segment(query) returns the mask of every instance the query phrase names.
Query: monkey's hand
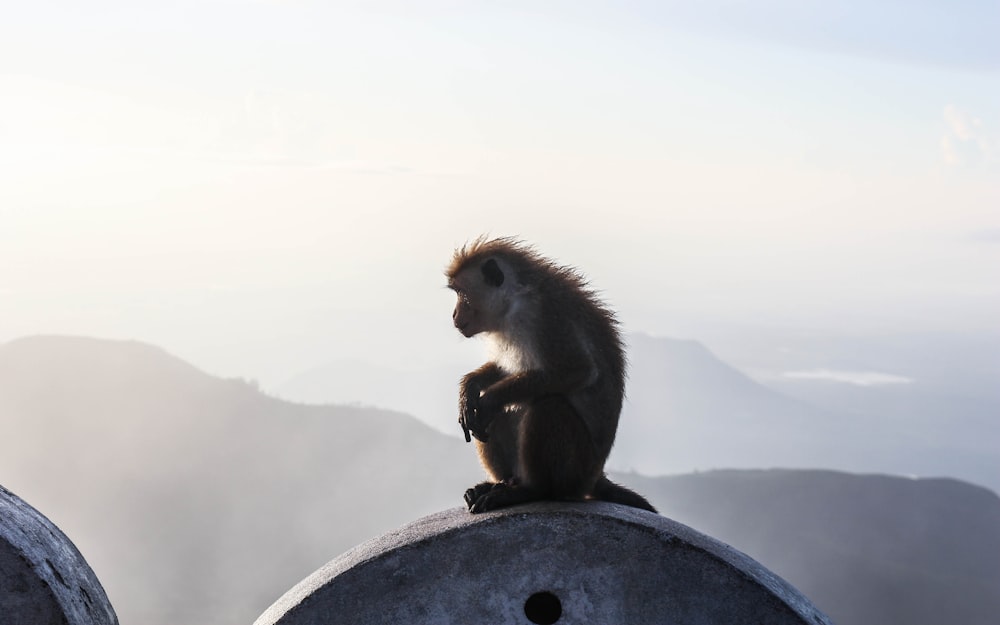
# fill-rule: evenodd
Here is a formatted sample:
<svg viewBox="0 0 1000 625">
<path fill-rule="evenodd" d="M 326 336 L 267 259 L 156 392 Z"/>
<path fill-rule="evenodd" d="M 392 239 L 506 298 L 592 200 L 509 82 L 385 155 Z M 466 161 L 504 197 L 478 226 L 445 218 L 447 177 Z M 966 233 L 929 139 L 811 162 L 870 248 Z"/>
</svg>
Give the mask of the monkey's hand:
<svg viewBox="0 0 1000 625">
<path fill-rule="evenodd" d="M 489 398 L 484 399 L 482 391 L 503 377 L 503 372 L 495 363 L 489 362 L 478 369 L 464 376 L 460 384 L 459 403 L 459 423 L 463 430 L 467 442 L 471 442 L 472 436 L 485 443 L 488 439 L 487 430 L 495 412 L 489 409 Z"/>
<path fill-rule="evenodd" d="M 489 438 L 488 430 L 496 413 L 479 393 L 476 389 L 470 389 L 469 394 L 463 394 L 460 404 L 460 414 L 459 421 L 466 435 L 467 443 L 473 437 L 482 442 L 488 442 Z"/>
<path fill-rule="evenodd" d="M 471 414 L 471 421 L 466 421 L 473 436 L 484 443 L 488 441 L 490 427 L 497 415 L 503 411 L 503 406 L 495 403 L 495 396 L 491 395 L 487 392 L 481 392 L 472 404 L 474 408 Z"/>
<path fill-rule="evenodd" d="M 488 437 L 485 432 L 485 424 L 480 424 L 478 405 L 479 403 L 479 389 L 473 385 L 469 385 L 460 395 L 459 416 L 459 423 L 463 430 L 465 436 L 466 442 L 471 442 L 472 436 L 483 442 L 487 441 Z"/>
<path fill-rule="evenodd" d="M 488 429 L 489 422 L 484 422 L 481 412 L 477 410 L 475 414 L 475 419 L 472 425 L 470 423 L 469 430 L 471 436 L 484 443 L 488 442 L 489 438 Z"/>
</svg>

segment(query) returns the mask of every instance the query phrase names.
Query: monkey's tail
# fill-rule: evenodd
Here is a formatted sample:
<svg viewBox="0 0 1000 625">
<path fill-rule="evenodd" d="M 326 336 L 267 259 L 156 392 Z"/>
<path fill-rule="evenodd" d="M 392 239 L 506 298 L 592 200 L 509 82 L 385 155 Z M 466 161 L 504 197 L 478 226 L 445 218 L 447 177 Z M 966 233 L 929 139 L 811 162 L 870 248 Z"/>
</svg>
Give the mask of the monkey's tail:
<svg viewBox="0 0 1000 625">
<path fill-rule="evenodd" d="M 657 511 L 644 497 L 633 491 L 625 487 L 611 481 L 606 476 L 602 476 L 596 483 L 592 496 L 593 499 L 635 507 L 657 513 Z"/>
</svg>

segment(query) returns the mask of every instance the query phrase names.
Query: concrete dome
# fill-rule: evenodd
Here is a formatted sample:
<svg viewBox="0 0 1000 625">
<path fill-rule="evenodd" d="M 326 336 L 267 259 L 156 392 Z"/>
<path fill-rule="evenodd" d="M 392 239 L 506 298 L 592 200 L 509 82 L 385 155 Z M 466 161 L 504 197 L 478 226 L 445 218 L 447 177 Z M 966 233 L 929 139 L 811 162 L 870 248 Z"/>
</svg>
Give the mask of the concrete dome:
<svg viewBox="0 0 1000 625">
<path fill-rule="evenodd" d="M 259 618 L 255 625 L 293 625 L 401 623 L 416 624 L 629 624 L 720 624 L 831 625 L 828 619 L 795 589 L 749 557 L 724 544 L 659 515 L 612 504 L 543 502 L 477 515 L 458 508 L 432 515 L 364 544 L 335 559 L 291 589 Z"/>
</svg>

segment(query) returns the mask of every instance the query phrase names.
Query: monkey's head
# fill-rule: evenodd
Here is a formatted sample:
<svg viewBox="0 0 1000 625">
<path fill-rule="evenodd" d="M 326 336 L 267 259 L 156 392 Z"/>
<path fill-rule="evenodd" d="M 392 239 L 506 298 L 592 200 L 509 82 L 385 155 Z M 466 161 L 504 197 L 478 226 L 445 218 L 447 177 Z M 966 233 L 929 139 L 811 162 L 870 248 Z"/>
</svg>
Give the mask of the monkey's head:
<svg viewBox="0 0 1000 625">
<path fill-rule="evenodd" d="M 502 330 L 503 322 L 510 307 L 511 295 L 510 280 L 501 265 L 501 261 L 495 258 L 490 258 L 478 263 L 470 263 L 449 277 L 448 285 L 456 294 L 457 300 L 453 315 L 454 326 L 467 338 L 482 333 Z"/>
<path fill-rule="evenodd" d="M 485 332 L 504 332 L 509 315 L 517 308 L 516 304 L 526 289 L 520 282 L 510 252 L 517 244 L 511 239 L 499 239 L 488 241 L 481 239 L 457 251 L 447 271 L 448 285 L 457 295 L 457 302 L 453 314 L 454 325 L 466 338 Z"/>
</svg>

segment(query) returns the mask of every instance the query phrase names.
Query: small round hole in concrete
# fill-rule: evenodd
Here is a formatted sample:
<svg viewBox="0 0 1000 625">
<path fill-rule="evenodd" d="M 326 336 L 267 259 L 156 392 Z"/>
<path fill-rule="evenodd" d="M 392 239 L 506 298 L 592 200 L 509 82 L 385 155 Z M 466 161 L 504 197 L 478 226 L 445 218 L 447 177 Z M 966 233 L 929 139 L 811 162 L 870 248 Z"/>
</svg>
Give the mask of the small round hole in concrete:
<svg viewBox="0 0 1000 625">
<path fill-rule="evenodd" d="M 525 614 L 530 621 L 537 625 L 552 625 L 558 621 L 561 616 L 562 610 L 561 603 L 558 597 L 550 592 L 545 591 L 532 594 L 525 603 L 524 608 Z"/>
</svg>

